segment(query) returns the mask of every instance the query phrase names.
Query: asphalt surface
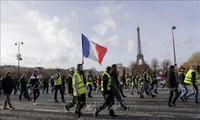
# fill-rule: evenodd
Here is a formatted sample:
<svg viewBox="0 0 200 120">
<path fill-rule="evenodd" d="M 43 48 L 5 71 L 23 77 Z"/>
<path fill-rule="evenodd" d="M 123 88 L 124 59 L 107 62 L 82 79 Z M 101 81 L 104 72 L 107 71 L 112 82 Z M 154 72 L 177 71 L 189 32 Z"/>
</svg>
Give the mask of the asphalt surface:
<svg viewBox="0 0 200 120">
<path fill-rule="evenodd" d="M 107 110 L 104 110 L 99 113 L 99 117 L 97 119 L 94 115 L 95 107 L 100 105 L 103 103 L 103 99 L 102 95 L 98 92 L 93 92 L 93 98 L 87 98 L 87 105 L 82 111 L 83 114 L 81 119 L 86 120 L 110 119 L 113 120 L 158 120 L 200 120 L 200 104 L 195 104 L 193 97 L 189 99 L 187 103 L 183 103 L 181 100 L 177 99 L 177 107 L 167 107 L 168 95 L 168 88 L 158 89 L 159 94 L 154 98 L 145 95 L 145 98 L 139 98 L 138 94 L 130 95 L 130 89 L 125 89 L 124 92 L 127 97 L 124 99 L 125 103 L 128 108 L 126 111 L 122 109 L 117 101 L 113 108 L 117 117 L 109 117 Z M 25 100 L 27 99 L 23 99 L 19 102 L 18 95 L 11 95 L 11 101 L 15 109 L 11 111 L 9 110 L 3 110 L 4 96 L 0 95 L 0 120 L 76 120 L 77 118 L 74 113 L 75 107 L 71 108 L 69 112 L 66 111 L 64 106 L 71 100 L 70 96 L 66 94 L 65 96 L 66 102 L 55 103 L 53 94 L 43 94 L 42 91 L 38 100 L 38 104 L 36 107 L 32 102 Z M 59 93 L 58 95 L 58 100 L 61 101 Z"/>
</svg>

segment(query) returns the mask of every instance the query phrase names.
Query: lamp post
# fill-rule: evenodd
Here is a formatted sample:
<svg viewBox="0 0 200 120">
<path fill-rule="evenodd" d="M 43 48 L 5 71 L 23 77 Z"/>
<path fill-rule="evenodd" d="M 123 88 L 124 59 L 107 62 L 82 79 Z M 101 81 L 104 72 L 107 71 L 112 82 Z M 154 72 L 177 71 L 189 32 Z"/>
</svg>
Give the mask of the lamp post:
<svg viewBox="0 0 200 120">
<path fill-rule="evenodd" d="M 177 67 L 176 58 L 175 43 L 174 38 L 174 31 L 176 28 L 174 25 L 172 28 L 172 35 L 173 43 L 173 47 L 174 59 L 174 66 Z"/>
<path fill-rule="evenodd" d="M 18 59 L 18 80 L 20 77 L 20 61 L 22 61 L 22 59 L 20 51 L 20 45 L 21 45 L 25 44 L 21 41 L 17 42 L 16 41 L 15 45 L 18 46 L 17 61 Z"/>
</svg>

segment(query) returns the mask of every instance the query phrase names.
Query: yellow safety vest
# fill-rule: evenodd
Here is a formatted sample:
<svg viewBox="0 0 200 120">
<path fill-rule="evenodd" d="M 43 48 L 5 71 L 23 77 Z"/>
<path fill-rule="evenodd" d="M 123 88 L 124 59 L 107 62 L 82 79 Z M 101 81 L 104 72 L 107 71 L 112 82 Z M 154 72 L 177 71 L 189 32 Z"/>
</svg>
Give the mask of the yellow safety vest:
<svg viewBox="0 0 200 120">
<path fill-rule="evenodd" d="M 108 79 L 107 90 L 111 90 L 111 76 L 106 72 L 105 71 L 102 75 L 102 79 L 104 75 L 107 75 L 109 80 Z M 104 80 L 101 80 L 101 91 L 104 91 L 103 84 Z"/>
<path fill-rule="evenodd" d="M 147 83 L 152 83 L 152 79 L 151 76 L 148 73 L 145 72 L 147 78 L 147 81 L 146 81 Z M 142 80 L 142 82 L 141 82 L 143 84 L 144 83 L 144 80 Z M 144 78 L 143 78 L 144 79 Z"/>
<path fill-rule="evenodd" d="M 187 73 L 185 77 L 184 83 L 191 84 L 192 84 L 191 78 L 192 80 L 192 74 L 190 73 L 195 72 L 196 74 L 195 83 L 197 86 L 198 82 L 199 81 L 197 81 L 199 77 L 198 73 L 196 73 L 198 72 L 192 69 L 190 69 Z"/>
<path fill-rule="evenodd" d="M 137 83 L 136 79 L 137 81 L 136 77 L 138 76 L 134 76 L 130 77 L 133 79 L 131 79 L 132 85 L 137 84 Z"/>
<path fill-rule="evenodd" d="M 54 85 L 61 85 L 62 83 L 62 79 L 60 74 L 56 74 L 56 78 L 54 82 Z"/>
<path fill-rule="evenodd" d="M 83 79 L 83 75 L 82 77 L 78 72 L 75 72 L 73 76 L 72 84 L 73 86 L 74 91 L 73 89 L 73 94 L 74 96 L 78 96 L 78 94 L 81 94 L 85 93 L 85 87 Z M 77 83 L 78 91 L 76 91 L 76 89 L 74 87 L 75 82 L 75 78 L 77 78 Z M 77 92 L 78 92 L 78 93 L 77 94 Z"/>
<path fill-rule="evenodd" d="M 89 76 L 87 81 L 87 85 L 92 85 L 92 78 L 93 77 Z"/>
</svg>

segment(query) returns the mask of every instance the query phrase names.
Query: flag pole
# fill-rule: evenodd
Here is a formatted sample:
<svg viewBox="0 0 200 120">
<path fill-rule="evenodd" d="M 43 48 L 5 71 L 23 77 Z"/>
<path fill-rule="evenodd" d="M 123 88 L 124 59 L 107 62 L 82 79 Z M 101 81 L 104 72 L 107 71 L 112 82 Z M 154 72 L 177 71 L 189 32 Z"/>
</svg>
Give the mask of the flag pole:
<svg viewBox="0 0 200 120">
<path fill-rule="evenodd" d="M 81 34 L 82 46 L 82 66 L 84 64 L 84 60 L 83 51 L 83 34 Z"/>
</svg>

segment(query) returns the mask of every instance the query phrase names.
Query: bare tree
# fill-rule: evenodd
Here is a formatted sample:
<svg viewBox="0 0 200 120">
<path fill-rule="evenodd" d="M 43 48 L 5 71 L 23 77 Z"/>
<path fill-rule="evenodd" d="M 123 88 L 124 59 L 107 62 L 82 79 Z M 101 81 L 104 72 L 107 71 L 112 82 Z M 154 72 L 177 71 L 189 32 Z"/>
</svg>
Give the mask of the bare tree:
<svg viewBox="0 0 200 120">
<path fill-rule="evenodd" d="M 130 69 L 134 69 L 136 64 L 136 62 L 132 61 L 129 66 L 130 66 Z"/>
<path fill-rule="evenodd" d="M 167 68 L 171 63 L 172 62 L 168 59 L 164 59 L 161 64 L 162 67 L 165 71 Z"/>
<path fill-rule="evenodd" d="M 154 71 L 157 71 L 157 69 L 159 66 L 159 62 L 157 58 L 153 58 L 151 64 L 152 68 L 153 66 Z"/>
</svg>

